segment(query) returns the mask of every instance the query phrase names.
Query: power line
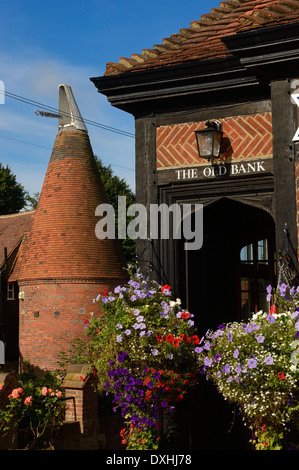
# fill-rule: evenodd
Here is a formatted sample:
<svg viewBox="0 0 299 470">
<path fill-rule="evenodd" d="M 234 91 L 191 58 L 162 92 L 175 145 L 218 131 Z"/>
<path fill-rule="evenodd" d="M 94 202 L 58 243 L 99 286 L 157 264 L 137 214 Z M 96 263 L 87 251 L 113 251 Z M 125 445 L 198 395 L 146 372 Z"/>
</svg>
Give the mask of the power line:
<svg viewBox="0 0 299 470">
<path fill-rule="evenodd" d="M 8 97 L 16 100 L 33 106 L 37 106 L 45 110 L 60 114 L 58 109 L 33 100 L 28 98 L 23 97 L 19 95 L 14 94 L 7 91 L 0 90 L 0 94 L 1 93 Z M 134 134 L 129 132 L 99 123 L 98 122 L 83 118 L 80 116 L 75 116 L 76 118 L 81 120 L 88 124 L 102 129 L 129 137 L 134 138 L 135 136 Z M 72 116 L 67 113 L 62 113 L 67 116 Z"/>
<path fill-rule="evenodd" d="M 2 138 L 20 143 L 33 146 L 40 148 L 42 148 L 48 150 L 53 150 L 49 147 L 47 147 L 36 144 L 29 142 L 13 138 L 6 136 L 0 135 L 0 138 Z M 120 168 L 134 172 L 135 170 L 131 168 L 115 164 L 105 161 L 102 162 L 105 163 L 111 166 Z"/>
</svg>

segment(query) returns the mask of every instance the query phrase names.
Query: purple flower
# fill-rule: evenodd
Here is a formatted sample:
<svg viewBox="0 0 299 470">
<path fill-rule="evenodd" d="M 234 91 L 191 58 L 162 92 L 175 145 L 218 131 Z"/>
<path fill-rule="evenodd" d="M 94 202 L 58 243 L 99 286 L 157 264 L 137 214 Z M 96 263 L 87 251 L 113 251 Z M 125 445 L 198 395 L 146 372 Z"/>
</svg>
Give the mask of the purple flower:
<svg viewBox="0 0 299 470">
<path fill-rule="evenodd" d="M 255 368 L 257 365 L 257 363 L 256 359 L 252 358 L 248 360 L 247 364 L 249 368 Z"/>
<path fill-rule="evenodd" d="M 204 365 L 209 367 L 211 366 L 213 361 L 212 360 L 211 358 L 205 357 L 204 361 Z"/>
<path fill-rule="evenodd" d="M 158 350 L 155 348 L 153 348 L 152 351 L 152 355 L 154 356 L 158 355 Z"/>
<path fill-rule="evenodd" d="M 264 336 L 260 334 L 261 335 L 256 335 L 256 339 L 258 343 L 263 343 L 265 338 Z"/>
<path fill-rule="evenodd" d="M 268 366 L 269 365 L 273 364 L 273 360 L 272 356 L 268 356 L 265 358 L 265 362 Z"/>
<path fill-rule="evenodd" d="M 121 342 L 122 340 L 122 335 L 118 335 L 116 339 L 117 342 Z"/>
<path fill-rule="evenodd" d="M 127 329 L 126 328 L 125 333 L 127 336 L 131 334 L 131 330 Z"/>
<path fill-rule="evenodd" d="M 276 321 L 274 317 L 272 317 L 274 316 L 269 314 L 267 317 L 267 321 L 270 323 L 274 323 Z"/>
<path fill-rule="evenodd" d="M 267 293 L 270 294 L 272 293 L 272 286 L 270 285 L 268 285 L 266 289 Z"/>
<path fill-rule="evenodd" d="M 201 353 L 203 350 L 203 348 L 201 347 L 197 347 L 193 350 L 197 353 Z"/>
<path fill-rule="evenodd" d="M 285 297 L 287 288 L 287 285 L 283 283 L 283 284 L 280 285 L 279 288 L 280 293 L 281 297 Z"/>
<path fill-rule="evenodd" d="M 239 351 L 240 350 L 236 349 L 233 354 L 233 357 L 236 358 L 239 356 Z"/>
<path fill-rule="evenodd" d="M 225 373 L 229 373 L 231 369 L 230 365 L 228 364 L 226 364 L 223 368 L 223 372 Z"/>
</svg>

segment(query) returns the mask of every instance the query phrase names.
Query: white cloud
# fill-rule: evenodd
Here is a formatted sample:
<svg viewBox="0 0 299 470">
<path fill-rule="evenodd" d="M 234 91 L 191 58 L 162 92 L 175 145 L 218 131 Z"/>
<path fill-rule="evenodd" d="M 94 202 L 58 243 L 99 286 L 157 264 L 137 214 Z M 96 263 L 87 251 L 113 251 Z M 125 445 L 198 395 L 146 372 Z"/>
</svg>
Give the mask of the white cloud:
<svg viewBox="0 0 299 470">
<path fill-rule="evenodd" d="M 73 65 L 58 59 L 45 59 L 41 53 L 32 53 L 27 56 L 10 56 L 0 53 L 1 73 L 0 79 L 4 82 L 6 92 L 50 106 L 58 109 L 58 84 L 65 83 L 71 86 L 76 100 L 83 118 L 129 132 L 134 132 L 134 126 L 133 117 L 112 107 L 103 95 L 99 94 L 89 78 L 100 74 L 92 67 Z M 31 194 L 41 190 L 46 170 L 58 128 L 57 119 L 49 119 L 35 115 L 36 106 L 27 104 L 18 99 L 6 97 L 5 104 L 0 106 L 0 138 L 1 146 L 0 159 L 2 164 L 8 164 L 16 175 L 18 180 Z M 105 163 L 110 163 L 115 173 L 129 183 L 134 190 L 135 180 L 134 172 L 121 167 L 134 169 L 134 139 L 97 128 L 87 124 L 92 146 L 95 154 L 102 158 Z"/>
</svg>

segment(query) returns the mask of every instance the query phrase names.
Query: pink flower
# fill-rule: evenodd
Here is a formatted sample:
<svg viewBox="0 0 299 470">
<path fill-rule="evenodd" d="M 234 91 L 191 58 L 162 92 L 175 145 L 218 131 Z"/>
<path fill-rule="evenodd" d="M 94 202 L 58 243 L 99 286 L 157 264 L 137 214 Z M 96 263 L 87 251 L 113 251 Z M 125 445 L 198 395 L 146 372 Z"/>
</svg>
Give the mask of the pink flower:
<svg viewBox="0 0 299 470">
<path fill-rule="evenodd" d="M 29 396 L 24 399 L 24 404 L 28 406 L 28 405 L 32 406 L 32 396 Z"/>
<path fill-rule="evenodd" d="M 43 396 L 46 396 L 48 392 L 48 391 L 47 387 L 43 387 L 41 392 Z"/>
<path fill-rule="evenodd" d="M 62 394 L 62 392 L 61 391 L 57 391 L 56 396 L 56 397 L 60 398 Z"/>
<path fill-rule="evenodd" d="M 16 399 L 19 398 L 19 392 L 21 393 L 23 393 L 19 391 L 23 389 L 15 389 L 13 390 L 12 391 L 12 392 L 10 396 L 11 396 Z"/>
</svg>

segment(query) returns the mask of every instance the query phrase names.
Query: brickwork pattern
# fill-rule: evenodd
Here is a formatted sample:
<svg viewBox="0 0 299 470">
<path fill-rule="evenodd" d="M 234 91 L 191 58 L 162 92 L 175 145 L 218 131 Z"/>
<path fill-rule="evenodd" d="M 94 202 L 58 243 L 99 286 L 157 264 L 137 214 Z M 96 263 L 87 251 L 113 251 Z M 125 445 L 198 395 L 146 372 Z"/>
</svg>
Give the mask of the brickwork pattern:
<svg viewBox="0 0 299 470">
<path fill-rule="evenodd" d="M 273 153 L 272 146 L 272 117 L 271 113 L 262 113 L 253 115 L 233 117 L 229 118 L 221 119 L 223 126 L 223 138 L 220 159 L 224 161 L 252 159 L 272 157 Z M 157 128 L 157 169 L 172 167 L 194 165 L 207 164 L 207 159 L 199 159 L 195 135 L 195 130 L 199 130 L 205 128 L 205 122 L 194 122 L 162 126 Z"/>
<path fill-rule="evenodd" d="M 37 286 L 33 284 L 21 284 L 20 288 L 24 295 L 24 300 L 20 301 L 20 309 L 19 348 L 20 364 L 28 359 L 35 368 L 43 370 L 55 370 L 58 366 L 57 362 L 60 351 L 68 351 L 73 340 L 78 337 L 84 339 L 84 320 L 90 318 L 91 313 L 98 315 L 100 311 L 98 302 L 93 303 L 95 298 L 106 289 L 112 289 L 117 283 L 113 280 L 104 284 L 96 283 L 86 283 L 82 282 L 61 282 L 41 283 Z"/>
</svg>

